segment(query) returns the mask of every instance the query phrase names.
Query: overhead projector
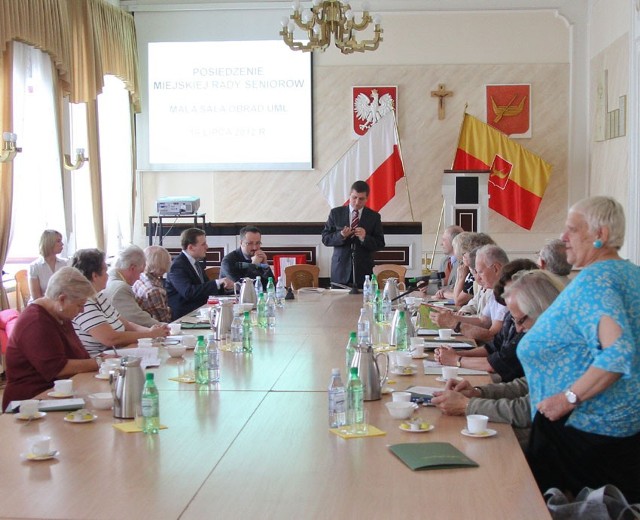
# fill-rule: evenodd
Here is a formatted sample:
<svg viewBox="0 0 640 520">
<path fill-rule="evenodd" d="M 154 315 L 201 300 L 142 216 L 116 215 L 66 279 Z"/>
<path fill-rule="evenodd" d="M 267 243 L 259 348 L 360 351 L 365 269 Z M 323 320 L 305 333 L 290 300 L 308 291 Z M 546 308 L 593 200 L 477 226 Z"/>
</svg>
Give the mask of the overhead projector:
<svg viewBox="0 0 640 520">
<path fill-rule="evenodd" d="M 158 215 L 167 215 L 171 216 L 180 215 L 188 215 L 197 213 L 200 205 L 200 200 L 198 197 L 190 196 L 178 196 L 174 197 L 164 197 L 157 199 L 156 203 Z"/>
</svg>

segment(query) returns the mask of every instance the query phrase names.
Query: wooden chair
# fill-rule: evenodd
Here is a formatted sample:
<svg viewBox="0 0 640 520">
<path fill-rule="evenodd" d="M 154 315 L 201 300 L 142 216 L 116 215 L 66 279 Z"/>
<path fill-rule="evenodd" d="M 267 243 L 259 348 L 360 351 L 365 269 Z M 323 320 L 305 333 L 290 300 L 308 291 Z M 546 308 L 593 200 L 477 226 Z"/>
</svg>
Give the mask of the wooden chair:
<svg viewBox="0 0 640 520">
<path fill-rule="evenodd" d="M 15 275 L 16 305 L 16 309 L 20 311 L 27 306 L 30 298 L 30 292 L 28 284 L 28 274 L 26 269 L 16 271 Z"/>
<path fill-rule="evenodd" d="M 222 269 L 218 266 L 211 266 L 204 269 L 204 272 L 208 280 L 214 280 L 219 279 L 220 275 L 220 270 Z"/>
<path fill-rule="evenodd" d="M 394 264 L 382 264 L 374 266 L 373 271 L 377 278 L 379 287 L 382 292 L 387 279 L 391 277 L 397 278 L 398 282 L 405 283 L 405 276 L 407 269 L 405 266 Z"/>
<path fill-rule="evenodd" d="M 285 273 L 286 285 L 291 287 L 295 290 L 305 287 L 318 287 L 319 283 L 319 273 L 320 269 L 317 265 L 309 264 L 296 264 L 285 267 Z"/>
</svg>

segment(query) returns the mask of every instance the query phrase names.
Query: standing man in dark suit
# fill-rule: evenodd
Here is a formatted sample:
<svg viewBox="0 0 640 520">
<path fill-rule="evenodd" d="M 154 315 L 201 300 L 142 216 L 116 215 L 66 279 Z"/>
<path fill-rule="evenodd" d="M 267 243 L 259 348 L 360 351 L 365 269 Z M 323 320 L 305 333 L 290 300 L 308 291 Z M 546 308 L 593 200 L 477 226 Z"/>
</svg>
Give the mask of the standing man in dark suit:
<svg viewBox="0 0 640 520">
<path fill-rule="evenodd" d="M 366 274 L 371 274 L 374 266 L 373 253 L 383 248 L 385 243 L 380 214 L 364 206 L 371 190 L 365 181 L 357 181 L 352 185 L 348 206 L 337 207 L 332 209 L 322 232 L 322 241 L 324 245 L 334 247 L 331 268 L 331 281 L 346 285 L 352 283 L 352 251 L 355 250 L 355 281 L 358 287 L 362 287 Z"/>
<path fill-rule="evenodd" d="M 209 295 L 216 295 L 220 293 L 224 293 L 224 289 L 233 289 L 233 282 L 226 278 L 208 281 L 200 262 L 205 259 L 208 246 L 206 242 L 206 235 L 203 230 L 196 228 L 188 228 L 181 235 L 181 243 L 182 251 L 172 262 L 167 278 L 166 287 L 169 303 L 172 313 L 172 319 L 175 320 L 198 308 L 206 303 Z"/>
<path fill-rule="evenodd" d="M 221 277 L 227 277 L 235 282 L 242 278 L 253 278 L 260 277 L 265 291 L 269 277 L 274 278 L 274 275 L 267 262 L 267 256 L 261 248 L 262 243 L 260 229 L 255 226 L 245 226 L 239 230 L 240 247 L 229 253 L 222 259 L 221 270 Z"/>
</svg>

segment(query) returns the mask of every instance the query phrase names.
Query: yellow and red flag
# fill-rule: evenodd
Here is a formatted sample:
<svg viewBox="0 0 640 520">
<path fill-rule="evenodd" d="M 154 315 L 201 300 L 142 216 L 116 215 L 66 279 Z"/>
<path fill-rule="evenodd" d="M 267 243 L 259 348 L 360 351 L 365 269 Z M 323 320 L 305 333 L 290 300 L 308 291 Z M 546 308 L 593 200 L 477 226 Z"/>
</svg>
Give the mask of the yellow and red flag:
<svg viewBox="0 0 640 520">
<path fill-rule="evenodd" d="M 472 116 L 465 114 L 456 154 L 453 165 L 453 170 L 490 170 L 489 181 L 489 207 L 524 228 L 530 230 L 532 226 L 550 177 L 551 165 L 538 156 L 529 151 L 502 133 Z"/>
</svg>

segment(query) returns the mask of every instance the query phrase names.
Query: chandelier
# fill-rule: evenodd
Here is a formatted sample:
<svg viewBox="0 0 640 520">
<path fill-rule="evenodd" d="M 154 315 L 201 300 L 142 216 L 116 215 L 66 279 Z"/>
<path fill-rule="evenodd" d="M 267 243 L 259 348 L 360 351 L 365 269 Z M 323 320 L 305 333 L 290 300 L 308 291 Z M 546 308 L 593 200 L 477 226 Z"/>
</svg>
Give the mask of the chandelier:
<svg viewBox="0 0 640 520">
<path fill-rule="evenodd" d="M 293 50 L 300 50 L 306 52 L 319 50 L 323 51 L 330 45 L 332 34 L 335 44 L 343 54 L 348 54 L 370 50 L 376 50 L 383 39 L 381 35 L 383 31 L 380 25 L 380 17 L 376 15 L 372 17 L 369 13 L 367 5 L 363 5 L 362 18 L 360 22 L 355 22 L 355 16 L 349 4 L 336 0 L 314 0 L 311 9 L 300 9 L 300 1 L 296 0 L 293 6 L 293 13 L 288 17 L 283 17 L 281 35 L 285 43 Z M 373 38 L 369 40 L 362 40 L 358 43 L 353 32 L 365 30 L 372 22 L 374 25 Z M 297 27 L 307 33 L 308 44 L 294 40 L 294 31 Z"/>
</svg>

